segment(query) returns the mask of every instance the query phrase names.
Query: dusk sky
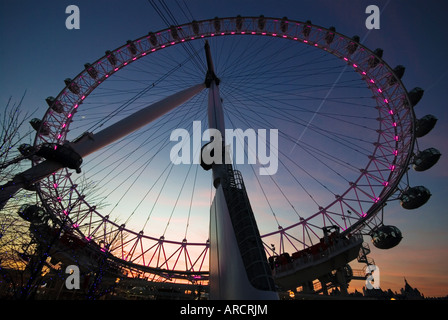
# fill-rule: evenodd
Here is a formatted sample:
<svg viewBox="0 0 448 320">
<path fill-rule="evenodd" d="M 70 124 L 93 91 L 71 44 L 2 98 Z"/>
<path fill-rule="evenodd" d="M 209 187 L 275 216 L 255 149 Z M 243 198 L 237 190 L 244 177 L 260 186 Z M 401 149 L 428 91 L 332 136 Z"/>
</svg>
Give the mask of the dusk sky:
<svg viewBox="0 0 448 320">
<path fill-rule="evenodd" d="M 435 146 L 442 154 L 440 161 L 427 172 L 409 172 L 410 185 L 424 185 L 431 191 L 432 197 L 426 205 L 418 209 L 409 211 L 402 209 L 397 201 L 389 203 L 385 212 L 388 224 L 399 226 L 403 234 L 403 241 L 397 247 L 386 251 L 374 248 L 370 256 L 381 269 L 381 288 L 399 291 L 404 285 L 404 278 L 426 296 L 446 296 L 448 292 L 448 276 L 445 269 L 448 264 L 448 212 L 446 208 L 448 189 L 448 128 L 448 69 L 446 28 L 448 5 L 445 1 L 399 0 L 300 0 L 273 1 L 267 0 L 235 0 L 217 1 L 193 0 L 177 1 L 165 0 L 180 24 L 190 21 L 179 8 L 178 3 L 187 3 L 192 16 L 197 20 L 240 15 L 245 16 L 287 17 L 299 21 L 311 20 L 313 24 L 325 27 L 335 26 L 337 31 L 348 36 L 359 35 L 364 45 L 371 49 L 380 48 L 384 50 L 383 59 L 391 66 L 402 65 L 407 68 L 402 80 L 408 91 L 417 86 L 426 90 L 415 110 L 418 118 L 431 113 L 438 118 L 437 125 L 431 133 L 417 141 L 421 150 Z M 126 40 L 139 38 L 149 32 L 163 29 L 167 27 L 147 0 L 69 0 L 50 1 L 12 0 L 0 0 L 0 36 L 2 43 L 0 54 L 0 103 L 5 106 L 9 98 L 18 101 L 26 91 L 23 106 L 37 117 L 42 117 L 47 109 L 45 99 L 49 96 L 56 96 L 64 87 L 64 79 L 74 77 L 84 69 L 84 63 L 94 61 L 103 56 L 106 50 L 112 50 L 124 44 Z M 80 10 L 80 30 L 68 30 L 65 26 L 66 15 L 65 10 L 68 5 L 77 5 Z M 365 12 L 366 6 L 374 4 L 381 9 L 379 30 L 368 30 L 364 24 L 368 16 Z"/>
</svg>

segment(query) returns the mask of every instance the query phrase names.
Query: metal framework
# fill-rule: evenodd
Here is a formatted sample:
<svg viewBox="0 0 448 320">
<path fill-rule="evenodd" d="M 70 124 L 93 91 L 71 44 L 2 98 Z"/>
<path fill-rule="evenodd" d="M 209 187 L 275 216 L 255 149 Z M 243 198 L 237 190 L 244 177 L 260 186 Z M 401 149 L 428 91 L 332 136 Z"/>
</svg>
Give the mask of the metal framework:
<svg viewBox="0 0 448 320">
<path fill-rule="evenodd" d="M 220 18 L 189 23 L 146 35 L 109 52 L 93 63 L 85 65 L 85 69 L 74 78 L 66 82 L 66 87 L 51 101 L 36 136 L 34 144 L 36 148 L 45 143 L 64 144 L 71 124 L 76 119 L 77 108 L 82 108 L 84 100 L 102 83 L 133 62 L 159 50 L 203 38 L 238 36 L 260 36 L 280 38 L 296 43 L 304 44 L 324 51 L 337 57 L 361 76 L 377 102 L 379 129 L 374 151 L 365 167 L 360 169 L 359 177 L 350 183 L 345 192 L 307 218 L 262 236 L 266 243 L 275 241 L 279 252 L 285 250 L 285 242 L 298 250 L 310 245 L 310 238 L 320 239 L 320 228 L 331 225 L 338 225 L 345 234 L 360 232 L 367 224 L 375 224 L 375 218 L 390 196 L 396 192 L 399 183 L 405 173 L 413 155 L 415 139 L 414 135 L 415 117 L 408 93 L 400 80 L 379 54 L 368 49 L 356 41 L 330 29 L 302 22 L 282 19 L 259 17 L 238 17 Z M 64 169 L 55 172 L 39 183 L 39 194 L 46 207 L 60 217 L 68 216 L 72 231 L 81 235 L 85 240 L 104 244 L 104 250 L 112 253 L 118 258 L 155 274 L 170 273 L 166 277 L 187 278 L 192 281 L 204 277 L 204 267 L 209 246 L 208 240 L 201 243 L 190 243 L 185 239 L 167 239 L 151 237 L 114 223 L 109 216 L 104 216 L 88 203 L 88 196 L 79 191 L 72 181 L 70 170 Z M 290 234 L 293 228 L 299 231 L 300 236 Z M 273 249 L 266 245 L 266 252 L 271 255 Z M 114 247 L 109 247 L 110 240 L 114 238 Z"/>
</svg>

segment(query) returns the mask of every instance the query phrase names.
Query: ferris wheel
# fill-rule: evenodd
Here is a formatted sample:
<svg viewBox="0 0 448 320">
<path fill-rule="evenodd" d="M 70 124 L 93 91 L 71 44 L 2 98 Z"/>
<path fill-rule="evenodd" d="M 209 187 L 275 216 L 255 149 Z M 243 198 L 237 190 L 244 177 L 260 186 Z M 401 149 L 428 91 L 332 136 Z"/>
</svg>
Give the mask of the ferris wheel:
<svg viewBox="0 0 448 320">
<path fill-rule="evenodd" d="M 359 43 L 359 37 L 346 37 L 335 30 L 285 18 L 238 17 L 196 21 L 150 33 L 110 51 L 94 62 L 85 65 L 83 70 L 72 79 L 66 79 L 64 89 L 55 97 L 47 98 L 48 109 L 43 118 L 32 120 L 37 132 L 33 148 L 37 151 L 36 166 L 49 159 L 64 163 L 64 169 L 53 171 L 38 183 L 39 196 L 47 210 L 66 223 L 66 228 L 86 243 L 92 243 L 121 263 L 151 275 L 151 280 L 182 279 L 199 282 L 208 280 L 209 256 L 209 217 L 215 191 L 210 172 L 202 169 L 196 158 L 206 141 L 202 133 L 208 127 L 207 109 L 208 89 L 204 82 L 208 70 L 204 47 L 207 40 L 216 73 L 226 128 L 246 130 L 278 130 L 278 145 L 271 144 L 273 137 L 257 135 L 257 150 L 243 139 L 235 139 L 233 147 L 244 151 L 243 162 L 234 161 L 234 169 L 240 171 L 255 216 L 267 257 L 277 257 L 289 252 L 300 252 L 321 242 L 325 228 L 336 228 L 342 236 L 350 238 L 360 234 L 371 236 L 374 246 L 386 249 L 397 245 L 402 238 L 399 229 L 389 225 L 382 213 L 389 200 L 400 200 L 405 209 L 418 208 L 430 198 L 430 191 L 421 186 L 411 186 L 403 178 L 412 164 L 417 171 L 427 170 L 439 159 L 440 153 L 435 149 L 418 150 L 415 140 L 430 131 L 437 120 L 431 114 L 418 120 L 413 109 L 424 93 L 419 87 L 408 92 L 401 81 L 405 69 L 401 66 L 392 69 L 382 58 L 382 49 L 371 50 Z M 104 137 L 113 135 L 129 118 L 149 106 L 153 107 L 167 100 L 177 100 L 175 109 L 159 113 L 150 124 L 121 133 L 93 150 L 80 155 L 69 144 L 96 140 L 96 133 L 107 132 Z M 169 138 L 172 132 L 180 127 L 192 139 L 185 142 L 190 148 L 182 149 L 186 160 L 178 165 L 170 160 L 170 153 L 178 142 Z M 277 154 L 270 162 L 276 169 L 273 174 L 259 175 L 260 169 L 267 166 L 259 157 Z M 262 145 L 265 151 L 250 164 L 250 158 Z"/>
</svg>

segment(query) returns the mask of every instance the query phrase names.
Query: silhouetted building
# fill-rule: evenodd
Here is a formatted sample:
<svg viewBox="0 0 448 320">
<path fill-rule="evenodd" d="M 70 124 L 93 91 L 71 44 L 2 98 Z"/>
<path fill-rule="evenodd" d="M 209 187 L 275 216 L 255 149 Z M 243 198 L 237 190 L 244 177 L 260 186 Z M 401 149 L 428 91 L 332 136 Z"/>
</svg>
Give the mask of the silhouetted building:
<svg viewBox="0 0 448 320">
<path fill-rule="evenodd" d="M 414 288 L 408 283 L 406 279 L 404 279 L 405 283 L 405 287 L 400 289 L 400 293 L 394 292 L 390 289 L 386 291 L 379 289 L 369 289 L 363 288 L 363 293 L 365 297 L 384 300 L 396 299 L 397 300 L 418 300 L 425 299 L 424 295 L 416 288 Z"/>
<path fill-rule="evenodd" d="M 404 282 L 405 280 L 405 287 L 401 289 L 401 293 L 400 295 L 401 299 L 410 300 L 424 299 L 424 295 L 420 293 L 418 289 L 416 288 L 412 288 L 407 281 L 405 277 Z"/>
</svg>

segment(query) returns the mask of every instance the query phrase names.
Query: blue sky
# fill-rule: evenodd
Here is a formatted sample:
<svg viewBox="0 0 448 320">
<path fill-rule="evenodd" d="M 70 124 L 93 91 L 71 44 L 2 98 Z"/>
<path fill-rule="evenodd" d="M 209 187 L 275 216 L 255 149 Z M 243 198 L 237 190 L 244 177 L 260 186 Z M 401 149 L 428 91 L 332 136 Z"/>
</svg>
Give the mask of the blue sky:
<svg viewBox="0 0 448 320">
<path fill-rule="evenodd" d="M 443 157 L 435 167 L 424 173 L 411 172 L 410 177 L 412 185 L 424 185 L 431 190 L 432 197 L 427 205 L 414 211 L 406 211 L 393 204 L 388 208 L 389 222 L 400 227 L 404 235 L 402 243 L 393 251 L 382 252 L 374 251 L 373 257 L 385 276 L 384 286 L 397 290 L 403 286 L 403 276 L 427 295 L 439 295 L 448 294 L 448 278 L 444 273 L 448 258 L 448 240 L 446 234 L 448 223 L 446 204 L 448 169 L 448 142 L 448 112 L 446 107 L 448 95 L 448 61 L 446 57 L 448 46 L 445 33 L 448 4 L 441 1 L 411 1 L 399 0 L 381 1 L 331 0 L 278 1 L 215 1 L 192 0 L 186 2 L 195 20 L 229 16 L 242 15 L 287 17 L 299 21 L 311 20 L 314 25 L 335 26 L 337 31 L 350 36 L 358 34 L 368 48 L 382 48 L 384 52 L 383 58 L 392 66 L 402 64 L 407 68 L 402 81 L 409 90 L 417 86 L 426 90 L 424 96 L 416 108 L 417 117 L 432 113 L 439 119 L 436 128 L 426 137 L 419 139 L 420 148 L 435 147 L 441 151 Z M 23 106 L 32 110 L 37 109 L 36 116 L 43 115 L 47 107 L 44 99 L 51 95 L 56 96 L 64 86 L 63 79 L 76 76 L 83 68 L 84 63 L 94 61 L 104 55 L 105 50 L 111 50 L 150 31 L 158 30 L 167 27 L 146 0 L 117 1 L 87 0 L 56 1 L 0 0 L 0 36 L 2 43 L 0 54 L 0 102 L 3 106 L 11 96 L 17 100 L 27 91 Z M 371 4 L 377 5 L 381 10 L 381 29 L 368 31 L 365 26 L 365 7 Z M 80 8 L 80 30 L 66 30 L 65 25 L 65 8 L 72 3 Z M 177 8 L 176 1 L 165 1 L 181 24 L 189 20 Z"/>
</svg>

